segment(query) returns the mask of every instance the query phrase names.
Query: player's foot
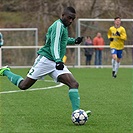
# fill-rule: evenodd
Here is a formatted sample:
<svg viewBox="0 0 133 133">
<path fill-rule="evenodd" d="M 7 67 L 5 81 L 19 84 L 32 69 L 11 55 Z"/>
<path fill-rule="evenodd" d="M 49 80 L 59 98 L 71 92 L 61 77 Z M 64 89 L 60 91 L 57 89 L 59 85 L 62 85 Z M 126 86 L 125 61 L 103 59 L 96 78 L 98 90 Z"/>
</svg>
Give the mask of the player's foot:
<svg viewBox="0 0 133 133">
<path fill-rule="evenodd" d="M 0 76 L 3 76 L 3 72 L 6 70 L 10 70 L 9 66 L 5 66 L 1 68 L 0 69 Z"/>
<path fill-rule="evenodd" d="M 116 76 L 118 75 L 114 74 L 114 78 L 118 77 Z"/>
<path fill-rule="evenodd" d="M 112 71 L 112 77 L 115 78 L 117 77 L 117 74 L 116 76 L 115 71 Z"/>
<path fill-rule="evenodd" d="M 87 116 L 90 117 L 91 113 L 91 111 L 89 110 L 87 111 L 86 112 Z"/>
<path fill-rule="evenodd" d="M 112 77 L 114 77 L 115 71 L 112 71 Z"/>
</svg>

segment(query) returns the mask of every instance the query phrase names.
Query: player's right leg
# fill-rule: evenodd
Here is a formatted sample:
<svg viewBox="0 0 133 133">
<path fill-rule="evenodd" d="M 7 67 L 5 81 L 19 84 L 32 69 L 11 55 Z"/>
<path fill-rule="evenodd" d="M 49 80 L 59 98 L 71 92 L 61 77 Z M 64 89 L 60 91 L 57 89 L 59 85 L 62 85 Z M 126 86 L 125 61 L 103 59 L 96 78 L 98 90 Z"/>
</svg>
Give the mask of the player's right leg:
<svg viewBox="0 0 133 133">
<path fill-rule="evenodd" d="M 116 74 L 115 71 L 116 73 L 117 63 L 117 50 L 115 49 L 111 49 L 112 59 L 112 77 L 115 78 L 116 78 Z"/>
<path fill-rule="evenodd" d="M 29 78 L 30 77 L 27 77 L 23 80 L 21 80 L 18 86 L 21 90 L 25 90 L 31 87 L 37 80 Z"/>
<path fill-rule="evenodd" d="M 112 77 L 115 78 L 116 78 L 115 74 L 116 68 L 116 61 L 113 57 L 112 59 Z"/>
<path fill-rule="evenodd" d="M 43 71 L 47 69 L 41 66 L 46 66 L 43 64 L 46 59 L 42 56 L 38 56 L 35 61 L 33 67 L 32 67 L 27 75 L 27 76 L 24 80 L 21 76 L 14 73 L 9 70 L 11 69 L 7 66 L 0 69 L 0 76 L 6 76 L 12 83 L 20 88 L 20 89 L 25 90 L 32 86 L 38 79 L 42 77 L 45 72 Z M 47 65 L 51 64 L 48 61 Z"/>
<path fill-rule="evenodd" d="M 18 86 L 20 81 L 24 79 L 22 77 L 11 72 L 9 67 L 7 66 L 4 67 L 0 68 L 0 76 L 6 76 L 14 85 Z"/>
<path fill-rule="evenodd" d="M 25 90 L 32 86 L 36 81 L 36 80 L 26 77 L 28 78 L 24 79 L 19 75 L 15 74 L 12 72 L 11 72 L 9 67 L 7 66 L 4 67 L 0 68 L 0 76 L 6 76 L 12 83 L 20 88 L 20 89 Z"/>
<path fill-rule="evenodd" d="M 4 76 L 4 74 L 3 74 L 5 70 L 9 70 L 8 71 L 11 69 L 7 66 L 3 66 L 5 67 L 0 68 L 0 76 Z"/>
</svg>

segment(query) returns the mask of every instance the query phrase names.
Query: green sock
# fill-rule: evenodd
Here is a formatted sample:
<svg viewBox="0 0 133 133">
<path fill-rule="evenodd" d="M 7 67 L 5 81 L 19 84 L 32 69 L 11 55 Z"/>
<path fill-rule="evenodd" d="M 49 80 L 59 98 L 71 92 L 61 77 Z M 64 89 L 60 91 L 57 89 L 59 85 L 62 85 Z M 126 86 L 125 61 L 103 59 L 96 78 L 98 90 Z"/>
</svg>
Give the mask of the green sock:
<svg viewBox="0 0 133 133">
<path fill-rule="evenodd" d="M 8 77 L 8 78 L 14 85 L 18 86 L 20 82 L 21 81 L 24 79 L 20 76 L 15 74 L 8 70 L 5 70 L 3 73 L 3 75 Z"/>
<path fill-rule="evenodd" d="M 78 108 L 79 110 L 80 102 L 80 97 L 78 91 L 79 90 L 75 88 L 71 88 L 69 91 L 69 96 L 72 106 L 73 111 L 77 110 Z"/>
</svg>

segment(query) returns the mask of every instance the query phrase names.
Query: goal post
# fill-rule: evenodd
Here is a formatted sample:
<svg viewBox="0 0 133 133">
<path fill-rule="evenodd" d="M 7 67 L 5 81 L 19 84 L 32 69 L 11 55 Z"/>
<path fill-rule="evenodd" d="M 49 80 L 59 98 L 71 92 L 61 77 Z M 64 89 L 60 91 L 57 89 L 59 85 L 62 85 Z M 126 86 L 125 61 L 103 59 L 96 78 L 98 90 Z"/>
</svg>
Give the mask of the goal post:
<svg viewBox="0 0 133 133">
<path fill-rule="evenodd" d="M 4 41 L 4 47 L 3 45 L 0 49 L 0 67 L 2 67 L 2 62 L 7 62 L 4 60 L 9 60 L 6 58 L 10 58 L 10 56 L 14 56 L 14 60 L 16 58 L 17 54 L 14 55 L 15 51 L 14 52 L 12 51 L 11 53 L 12 48 L 17 48 L 21 47 L 20 48 L 24 46 L 30 47 L 34 47 L 34 46 L 37 48 L 34 48 L 34 54 L 35 56 L 38 49 L 37 47 L 38 45 L 38 29 L 36 28 L 0 28 L 0 32 L 2 33 Z M 10 52 L 8 51 L 9 49 L 10 51 Z M 25 57 L 20 57 L 23 58 Z"/>
<path fill-rule="evenodd" d="M 85 37 L 86 36 L 91 36 L 92 38 L 93 39 L 96 35 L 97 32 L 101 32 L 103 39 L 104 37 L 105 43 L 105 47 L 108 47 L 109 50 L 109 43 L 110 43 L 107 37 L 107 33 L 109 28 L 114 25 L 114 19 L 100 19 L 98 18 L 94 19 L 84 18 L 80 18 L 77 20 L 76 31 L 76 35 L 77 37 L 81 36 Z M 133 49 L 132 51 L 133 39 L 133 19 L 121 19 L 122 23 L 122 25 L 126 30 L 127 34 L 127 38 L 128 38 L 126 42 L 125 40 L 125 47 L 128 53 L 129 56 L 130 54 L 130 59 L 133 60 Z M 81 50 L 78 49 L 78 53 L 80 53 L 77 57 L 75 56 L 76 57 L 77 65 L 80 66 L 81 66 L 81 62 L 82 58 L 80 55 L 81 55 Z M 132 61 L 131 66 L 133 63 L 133 61 Z M 83 43 L 80 44 L 83 45 Z M 130 52 L 132 53 L 129 53 Z"/>
<path fill-rule="evenodd" d="M 15 68 L 28 68 L 32 66 L 36 57 L 36 51 L 44 45 L 42 43 L 39 47 L 38 44 L 38 29 L 36 28 L 2 28 L 0 31 L 3 35 L 4 42 L 4 46 L 1 47 L 0 52 L 0 67 L 6 65 L 8 65 Z M 76 36 L 84 36 L 82 37 L 89 36 L 94 37 L 98 31 L 101 32 L 105 40 L 105 44 L 103 52 L 103 58 L 102 56 L 103 62 L 103 67 L 111 67 L 111 61 L 110 57 L 111 57 L 109 44 L 109 40 L 107 38 L 107 32 L 109 28 L 109 27 L 113 25 L 113 19 L 78 19 L 76 27 Z M 66 65 L 69 67 L 95 67 L 94 62 L 94 53 L 92 59 L 92 64 L 89 66 L 86 65 L 85 62 L 84 48 L 96 48 L 93 46 L 84 46 L 84 42 L 86 40 L 83 40 L 83 42 L 79 45 L 68 45 L 67 48 L 66 52 L 67 60 Z M 126 28 L 128 38 L 126 42 L 125 43 L 125 48 L 123 51 L 123 58 L 120 67 L 132 67 L 133 63 L 133 19 L 122 19 L 122 26 Z"/>
<path fill-rule="evenodd" d="M 79 18 L 77 21 L 77 24 L 76 28 L 77 26 L 76 33 L 77 31 L 77 36 L 81 36 L 81 28 L 82 22 L 112 22 L 115 20 L 113 19 L 95 19 L 83 18 Z M 133 19 L 121 19 L 122 22 L 133 22 Z M 110 26 L 111 26 L 111 25 L 110 24 Z M 132 28 L 133 28 L 133 27 L 132 26 Z"/>
</svg>

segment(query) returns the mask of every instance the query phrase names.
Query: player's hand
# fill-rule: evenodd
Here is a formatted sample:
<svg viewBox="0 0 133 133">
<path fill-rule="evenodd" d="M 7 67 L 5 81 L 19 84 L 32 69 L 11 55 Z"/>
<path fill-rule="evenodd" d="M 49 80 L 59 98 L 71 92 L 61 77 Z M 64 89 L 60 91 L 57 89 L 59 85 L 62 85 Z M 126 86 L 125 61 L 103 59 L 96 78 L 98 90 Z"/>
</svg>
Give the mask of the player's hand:
<svg viewBox="0 0 133 133">
<path fill-rule="evenodd" d="M 120 36 L 120 34 L 117 30 L 116 35 Z"/>
<path fill-rule="evenodd" d="M 62 62 L 56 62 L 56 69 L 59 70 L 63 70 L 64 66 L 64 63 Z"/>
<path fill-rule="evenodd" d="M 108 39 L 111 41 L 112 41 L 115 39 L 113 38 Z"/>
<path fill-rule="evenodd" d="M 80 44 L 82 42 L 83 38 L 84 37 L 77 37 L 79 38 L 75 39 L 75 44 Z"/>
</svg>

